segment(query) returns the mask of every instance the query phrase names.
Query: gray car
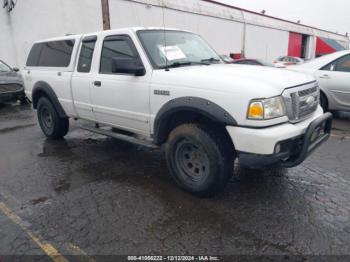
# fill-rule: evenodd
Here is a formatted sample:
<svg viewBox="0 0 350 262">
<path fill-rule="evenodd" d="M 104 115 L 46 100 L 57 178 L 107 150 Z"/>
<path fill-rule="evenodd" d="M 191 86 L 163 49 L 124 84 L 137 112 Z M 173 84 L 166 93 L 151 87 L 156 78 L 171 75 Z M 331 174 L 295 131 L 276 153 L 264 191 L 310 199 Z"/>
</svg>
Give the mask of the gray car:
<svg viewBox="0 0 350 262">
<path fill-rule="evenodd" d="M 25 102 L 26 100 L 24 90 L 23 81 L 22 76 L 17 72 L 20 71 L 16 68 L 12 68 L 4 62 L 0 60 L 0 103 L 15 101 L 20 100 L 18 101 Z"/>
<path fill-rule="evenodd" d="M 317 58 L 304 63 L 305 64 L 289 67 L 288 69 L 313 75 L 317 80 L 321 91 L 320 98 L 321 105 L 325 111 L 350 111 L 350 50 L 346 50 L 344 51 L 340 51 Z"/>
</svg>

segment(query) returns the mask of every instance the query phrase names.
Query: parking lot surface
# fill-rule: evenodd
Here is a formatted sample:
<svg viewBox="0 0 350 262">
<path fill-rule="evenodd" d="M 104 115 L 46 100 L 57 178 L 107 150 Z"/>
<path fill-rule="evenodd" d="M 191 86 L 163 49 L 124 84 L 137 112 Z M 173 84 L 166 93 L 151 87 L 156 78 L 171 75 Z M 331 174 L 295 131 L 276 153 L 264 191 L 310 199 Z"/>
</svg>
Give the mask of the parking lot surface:
<svg viewBox="0 0 350 262">
<path fill-rule="evenodd" d="M 30 106 L 13 105 L 0 105 L 0 255 L 30 255 L 47 256 L 49 249 L 63 256 L 87 254 L 92 261 L 97 255 L 176 254 L 204 254 L 227 255 L 239 254 L 268 255 L 349 255 L 350 251 L 350 122 L 348 114 L 340 114 L 335 122 L 335 127 L 332 138 L 300 166 L 292 169 L 256 170 L 242 169 L 237 162 L 234 176 L 229 185 L 220 196 L 210 199 L 199 199 L 179 190 L 169 178 L 162 152 L 147 149 L 80 130 L 79 123 L 72 121 L 70 131 L 64 140 L 52 141 L 46 139 L 37 124 L 35 113 Z"/>
</svg>

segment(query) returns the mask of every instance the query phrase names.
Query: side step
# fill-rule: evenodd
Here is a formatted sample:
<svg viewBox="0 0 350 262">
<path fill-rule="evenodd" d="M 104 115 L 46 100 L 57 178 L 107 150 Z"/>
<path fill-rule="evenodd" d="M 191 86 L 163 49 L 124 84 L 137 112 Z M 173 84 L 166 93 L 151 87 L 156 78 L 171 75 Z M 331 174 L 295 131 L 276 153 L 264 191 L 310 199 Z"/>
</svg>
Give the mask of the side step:
<svg viewBox="0 0 350 262">
<path fill-rule="evenodd" d="M 145 139 L 141 139 L 136 137 L 131 136 L 115 132 L 109 129 L 99 128 L 87 126 L 80 126 L 80 128 L 91 132 L 96 133 L 117 139 L 129 142 L 135 144 L 150 148 L 156 149 L 160 147 L 156 145 L 150 141 Z"/>
</svg>

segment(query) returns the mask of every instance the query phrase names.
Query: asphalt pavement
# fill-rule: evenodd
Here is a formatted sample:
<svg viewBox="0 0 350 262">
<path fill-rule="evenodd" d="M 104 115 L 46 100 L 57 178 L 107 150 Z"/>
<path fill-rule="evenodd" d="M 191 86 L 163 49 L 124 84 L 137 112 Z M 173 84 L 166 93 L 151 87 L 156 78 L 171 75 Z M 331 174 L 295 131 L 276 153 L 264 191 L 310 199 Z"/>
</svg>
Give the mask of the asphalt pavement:
<svg viewBox="0 0 350 262">
<path fill-rule="evenodd" d="M 328 261 L 334 257 L 350 260 L 350 213 L 350 116 L 346 113 L 337 113 L 332 137 L 300 166 L 290 169 L 249 170 L 242 168 L 236 162 L 234 176 L 223 193 L 215 198 L 207 199 L 196 198 L 178 189 L 168 176 L 162 151 L 144 148 L 81 130 L 77 122 L 71 120 L 71 130 L 64 140 L 52 141 L 45 138 L 37 123 L 35 111 L 25 104 L 0 105 L 0 261 L 14 261 L 14 255 L 19 259 L 42 261 L 73 261 L 82 256 L 87 261 L 107 260 L 106 255 L 191 255 L 260 255 L 295 258 L 314 258 L 318 261 Z"/>
</svg>

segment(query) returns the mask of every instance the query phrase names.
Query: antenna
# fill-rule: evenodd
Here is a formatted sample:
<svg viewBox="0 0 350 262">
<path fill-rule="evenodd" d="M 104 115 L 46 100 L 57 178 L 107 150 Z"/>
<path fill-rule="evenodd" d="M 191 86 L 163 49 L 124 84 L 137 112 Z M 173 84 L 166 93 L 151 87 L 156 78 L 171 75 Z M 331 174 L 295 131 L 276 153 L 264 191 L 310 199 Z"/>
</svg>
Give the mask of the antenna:
<svg viewBox="0 0 350 262">
<path fill-rule="evenodd" d="M 169 71 L 168 65 L 167 52 L 167 41 L 166 37 L 165 22 L 165 4 L 164 0 L 162 0 L 163 5 L 162 6 L 162 11 L 163 25 L 163 29 L 164 45 L 165 61 L 166 65 L 165 66 L 165 71 Z"/>
</svg>

